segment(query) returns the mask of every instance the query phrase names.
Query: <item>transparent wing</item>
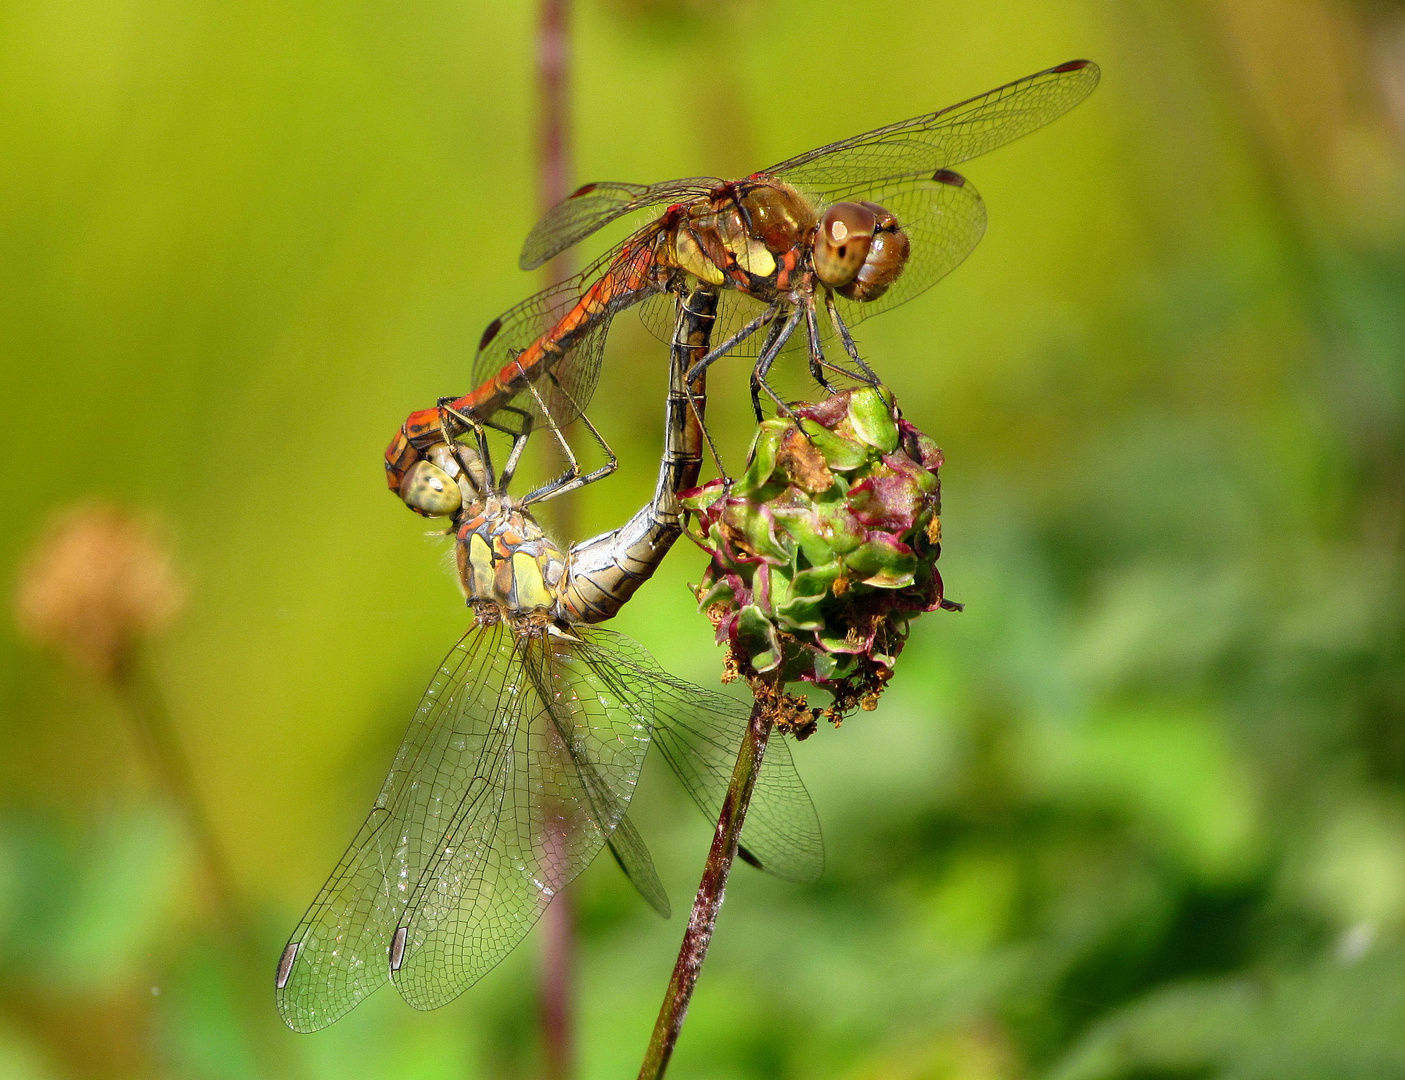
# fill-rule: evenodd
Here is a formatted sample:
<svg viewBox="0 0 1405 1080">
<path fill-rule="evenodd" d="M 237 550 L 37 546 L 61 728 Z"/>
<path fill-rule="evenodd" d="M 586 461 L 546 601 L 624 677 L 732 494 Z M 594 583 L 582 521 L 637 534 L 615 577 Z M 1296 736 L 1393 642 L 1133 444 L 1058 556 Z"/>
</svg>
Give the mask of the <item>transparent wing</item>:
<svg viewBox="0 0 1405 1080">
<path fill-rule="evenodd" d="M 402 996 L 416 1008 L 431 1009 L 447 1003 L 498 963 L 527 933 L 551 899 L 595 858 L 624 816 L 648 745 L 652 690 L 645 681 L 604 661 L 573 639 L 543 635 L 516 649 L 521 661 L 504 680 L 489 680 L 489 687 L 465 687 L 471 699 L 491 699 L 494 709 L 469 709 L 486 741 L 497 728 L 511 730 L 494 756 L 475 755 L 491 779 L 481 787 L 486 796 L 475 797 L 471 786 L 445 813 L 425 870 L 415 885 L 402 924 L 405 928 L 403 963 L 391 976 Z"/>
<path fill-rule="evenodd" d="M 423 842 L 428 819 L 440 817 L 444 801 L 458 802 L 471 785 L 479 794 L 487 780 L 470 761 L 470 744 L 488 760 L 499 760 L 510 733 L 505 726 L 470 733 L 458 726 L 458 715 L 480 705 L 477 686 L 502 688 L 515 664 L 511 636 L 503 626 L 470 629 L 449 653 L 427 690 L 368 817 L 290 939 L 296 951 L 276 996 L 280 1014 L 295 1031 L 313 1031 L 334 1022 L 390 978 L 388 955 L 392 938 L 425 865 Z M 456 780 L 461 792 L 448 790 Z"/>
<path fill-rule="evenodd" d="M 749 710 L 732 698 L 667 676 L 654 688 L 656 711 L 655 740 L 668 764 L 705 816 L 716 822 L 749 718 Z M 774 734 L 769 741 L 741 835 L 741 843 L 761 868 L 784 879 L 806 883 L 820 879 L 824 863 L 823 842 L 817 812 L 795 767 L 787 740 Z"/>
<path fill-rule="evenodd" d="M 608 667 L 650 682 L 653 696 L 653 741 L 704 815 L 716 822 L 749 718 L 749 708 L 732 698 L 674 677 L 658 665 L 641 647 L 614 631 L 593 627 L 576 629 L 591 654 L 611 657 Z M 822 837 L 817 813 L 795 766 L 786 740 L 774 736 L 768 744 L 740 840 L 763 869 L 789 880 L 809 883 L 821 877 L 824 859 Z"/>
<path fill-rule="evenodd" d="M 719 293 L 717 312 L 710 339 L 713 346 L 720 346 L 744 326 L 766 311 L 767 305 L 745 293 L 726 288 Z M 676 310 L 674 298 L 668 293 L 647 298 L 639 307 L 641 321 L 652 335 L 666 344 L 671 344 L 675 326 Z M 764 327 L 728 351 L 729 356 L 755 358 L 766 336 Z M 804 352 L 804 334 L 796 334 L 781 351 L 782 356 Z"/>
<path fill-rule="evenodd" d="M 1101 73 L 1096 63 L 1078 59 L 1035 74 L 944 109 L 893 124 L 790 158 L 762 172 L 811 191 L 825 192 L 832 186 L 870 185 L 900 176 L 928 175 L 978 157 L 1039 128 L 1067 112 L 1093 92 Z"/>
<path fill-rule="evenodd" d="M 538 221 L 526 239 L 519 257 L 519 265 L 524 271 L 536 268 L 611 222 L 640 210 L 706 194 L 723 182 L 718 178 L 688 178 L 649 185 L 620 182 L 598 182 L 585 185 L 552 208 Z"/>
<path fill-rule="evenodd" d="M 295 931 L 279 967 L 279 1012 L 294 1030 L 313 1031 L 332 1023 L 392 976 L 410 1004 L 429 1009 L 449 1001 L 494 965 L 527 933 L 555 892 L 584 868 L 610 837 L 623 816 L 648 743 L 649 690 L 618 677 L 603 679 L 554 641 L 537 638 L 520 644 L 506 625 L 474 627 L 460 640 L 432 680 L 367 821 Z"/>
<path fill-rule="evenodd" d="M 666 891 L 659 878 L 650 853 L 643 839 L 626 814 L 619 822 L 609 841 L 610 850 L 618 865 L 644 900 L 664 919 L 671 917 L 671 905 Z"/>
<path fill-rule="evenodd" d="M 656 292 L 652 287 L 641 290 L 620 285 L 629 254 L 653 232 L 646 228 L 621 247 L 605 254 L 581 272 L 522 301 L 491 322 L 482 335 L 472 371 L 474 386 L 481 387 L 511 365 L 519 365 L 530 374 L 535 394 L 524 388 L 509 403 L 540 418 L 547 411 L 558 424 L 565 425 L 586 408 L 597 384 L 609 325 L 615 314 Z"/>
</svg>

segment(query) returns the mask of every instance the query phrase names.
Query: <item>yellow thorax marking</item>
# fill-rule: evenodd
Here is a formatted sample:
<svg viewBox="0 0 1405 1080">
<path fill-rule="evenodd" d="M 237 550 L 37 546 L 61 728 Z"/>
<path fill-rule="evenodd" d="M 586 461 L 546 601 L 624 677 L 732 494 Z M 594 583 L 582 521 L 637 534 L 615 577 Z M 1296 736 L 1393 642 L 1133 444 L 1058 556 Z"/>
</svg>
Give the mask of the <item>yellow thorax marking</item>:
<svg viewBox="0 0 1405 1080">
<path fill-rule="evenodd" d="M 486 541 L 480 533 L 474 533 L 469 540 L 469 564 L 472 576 L 471 591 L 474 599 L 492 599 L 491 586 L 494 581 L 494 569 L 491 551 Z"/>
<path fill-rule="evenodd" d="M 520 611 L 551 607 L 552 598 L 543 578 L 540 566 L 534 557 L 524 552 L 518 552 L 512 555 L 512 564 L 515 589 L 514 606 Z"/>
</svg>

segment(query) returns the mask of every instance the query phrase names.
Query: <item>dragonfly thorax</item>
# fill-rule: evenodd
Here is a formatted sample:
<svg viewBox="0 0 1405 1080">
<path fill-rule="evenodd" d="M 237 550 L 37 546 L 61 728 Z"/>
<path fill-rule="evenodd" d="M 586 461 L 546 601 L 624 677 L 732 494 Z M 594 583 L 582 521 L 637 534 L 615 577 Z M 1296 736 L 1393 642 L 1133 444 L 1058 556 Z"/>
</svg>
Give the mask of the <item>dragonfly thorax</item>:
<svg viewBox="0 0 1405 1080">
<path fill-rule="evenodd" d="M 733 288 L 767 302 L 795 288 L 795 271 L 801 266 L 806 245 L 815 228 L 817 214 L 808 200 L 792 188 L 779 182 L 750 180 L 721 186 L 715 193 L 688 205 L 673 225 L 662 232 L 661 241 L 667 261 L 708 284 Z"/>
<path fill-rule="evenodd" d="M 791 186 L 759 174 L 744 181 L 722 185 L 714 194 L 677 209 L 676 220 L 661 231 L 660 244 L 665 261 L 712 285 L 736 289 L 766 303 L 795 291 L 808 292 L 815 288 L 815 279 L 850 300 L 876 300 L 899 278 L 907 261 L 911 244 L 892 212 L 872 202 L 838 202 L 821 213 L 810 199 Z"/>
<path fill-rule="evenodd" d="M 566 578 L 567 556 L 527 513 L 502 496 L 492 496 L 477 505 L 466 508 L 458 521 L 455 555 L 461 586 L 468 602 L 476 608 L 485 603 L 496 605 L 510 618 L 539 613 L 554 613 L 558 605 L 560 587 Z"/>
</svg>

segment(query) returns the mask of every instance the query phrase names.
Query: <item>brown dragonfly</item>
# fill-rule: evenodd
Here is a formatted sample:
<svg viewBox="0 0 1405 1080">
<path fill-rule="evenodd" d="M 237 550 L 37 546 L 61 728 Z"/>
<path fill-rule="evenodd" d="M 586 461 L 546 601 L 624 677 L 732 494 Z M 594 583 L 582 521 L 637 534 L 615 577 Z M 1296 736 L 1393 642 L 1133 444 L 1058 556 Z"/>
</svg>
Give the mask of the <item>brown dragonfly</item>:
<svg viewBox="0 0 1405 1080">
<path fill-rule="evenodd" d="M 633 213 L 665 206 L 664 210 L 578 274 L 520 303 L 489 324 L 480 339 L 471 392 L 449 403 L 454 412 L 483 419 L 512 404 L 561 425 L 581 414 L 595 389 L 610 321 L 626 308 L 642 304 L 645 324 L 666 342 L 673 328 L 672 297 L 703 284 L 722 293 L 712 347 L 689 371 L 689 384 L 718 357 L 730 353 L 755 356 L 750 388 L 759 419 L 762 391 L 786 411 L 766 376 L 803 324 L 811 373 L 828 388 L 827 371 L 846 371 L 825 349 L 836 337 L 851 368 L 845 372 L 873 385 L 878 382 L 853 343 L 852 326 L 919 295 L 961 263 L 981 239 L 987 217 L 977 190 L 953 168 L 1050 123 L 1088 97 L 1100 78 L 1096 63 L 1075 59 L 945 109 L 888 125 L 793 157 L 739 180 L 697 177 L 649 185 L 614 182 L 587 184 L 547 213 L 527 237 L 519 262 L 524 269 L 536 268 L 608 224 Z M 412 413 L 386 453 L 389 485 L 397 491 L 422 449 L 440 440 L 441 409 Z M 570 457 L 570 468 L 581 484 L 611 470 L 614 458 L 587 477 Z"/>
</svg>

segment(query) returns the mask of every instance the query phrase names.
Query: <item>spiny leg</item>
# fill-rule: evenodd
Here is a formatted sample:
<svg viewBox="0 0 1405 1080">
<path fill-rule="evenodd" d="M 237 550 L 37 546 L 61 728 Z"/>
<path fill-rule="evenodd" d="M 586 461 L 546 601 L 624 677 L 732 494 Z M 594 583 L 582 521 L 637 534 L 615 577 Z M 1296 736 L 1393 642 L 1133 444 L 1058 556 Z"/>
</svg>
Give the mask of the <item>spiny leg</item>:
<svg viewBox="0 0 1405 1080">
<path fill-rule="evenodd" d="M 827 312 L 840 337 L 846 352 L 862 373 L 869 385 L 876 387 L 881 386 L 881 380 L 860 356 L 855 342 L 840 314 L 831 291 L 825 289 L 825 303 Z"/>
<path fill-rule="evenodd" d="M 714 347 L 699 361 L 690 368 L 686 375 L 686 380 L 689 386 L 713 363 L 723 355 L 733 349 L 774 318 L 781 309 L 780 301 L 775 301 L 765 311 L 740 329 L 720 345 Z"/>
<path fill-rule="evenodd" d="M 823 376 L 823 369 L 828 369 L 842 375 L 853 378 L 852 373 L 827 359 L 823 351 L 817 314 L 815 308 L 813 295 L 804 297 L 800 302 L 804 311 L 809 352 L 809 366 L 812 376 L 819 385 L 832 395 L 836 392 L 834 386 Z"/>
<path fill-rule="evenodd" d="M 531 492 L 518 503 L 524 506 L 551 498 L 587 485 L 612 473 L 617 468 L 618 460 L 610 446 L 553 373 L 547 371 L 546 376 L 586 427 L 590 435 L 607 456 L 608 462 L 589 473 L 583 474 L 573 450 L 536 387 L 535 383 L 529 382 L 527 387 L 537 404 L 539 413 L 568 461 L 568 468 L 562 475 Z"/>
<path fill-rule="evenodd" d="M 766 380 L 766 376 L 783 348 L 798 326 L 803 315 L 802 308 L 796 305 L 783 323 L 774 325 L 753 369 L 751 380 L 751 397 L 758 424 L 764 417 L 759 401 L 759 390 L 763 389 L 775 401 L 779 415 L 792 416 L 791 410 Z"/>
<path fill-rule="evenodd" d="M 498 411 L 513 413 L 520 417 L 520 427 L 512 430 L 506 425 L 492 424 L 496 430 L 512 436 L 513 442 L 506 461 L 498 480 L 498 489 L 505 492 L 509 485 L 534 427 L 534 418 L 529 411 L 508 405 L 503 407 Z"/>
<path fill-rule="evenodd" d="M 485 494 L 497 486 L 484 422 L 471 414 L 452 408 L 452 398 L 441 398 L 438 403 L 441 432 L 445 435 L 454 457 L 479 494 Z M 474 432 L 478 459 L 477 468 L 463 456 L 468 449 L 459 442 L 459 434 L 469 431 Z M 452 419 L 454 424 L 447 423 Z"/>
</svg>

